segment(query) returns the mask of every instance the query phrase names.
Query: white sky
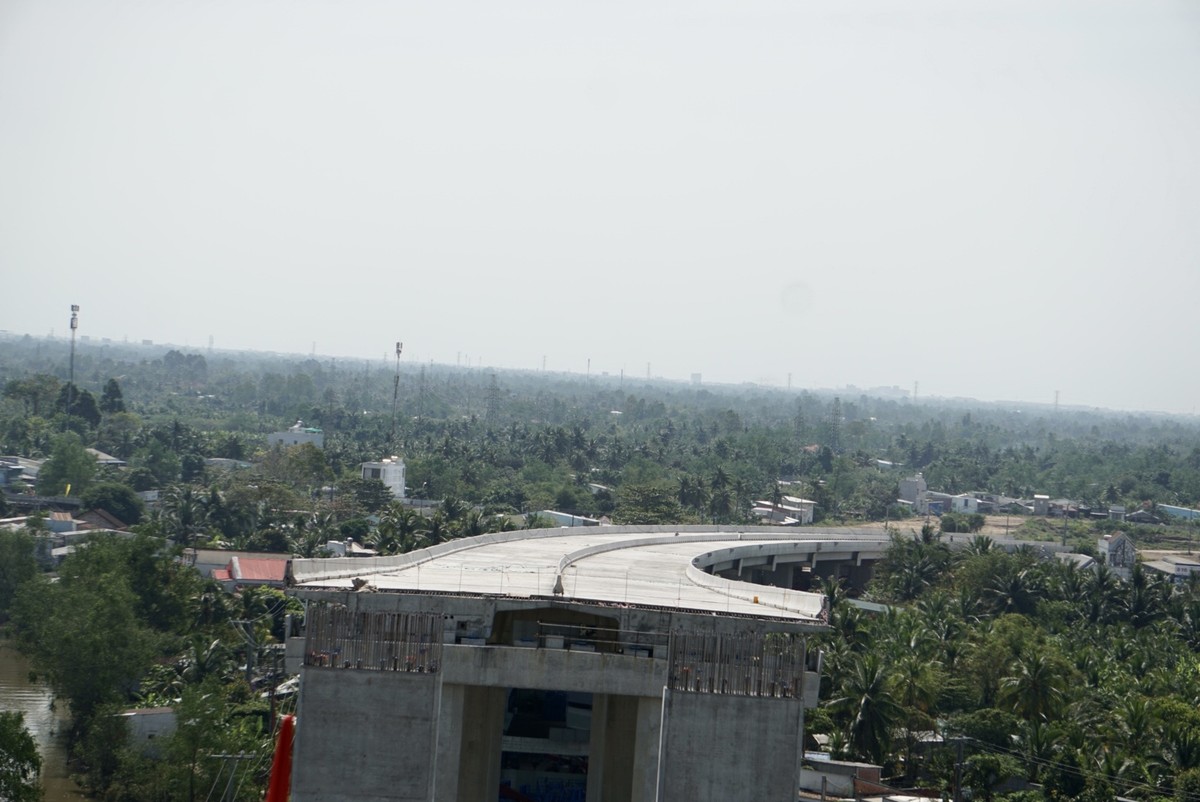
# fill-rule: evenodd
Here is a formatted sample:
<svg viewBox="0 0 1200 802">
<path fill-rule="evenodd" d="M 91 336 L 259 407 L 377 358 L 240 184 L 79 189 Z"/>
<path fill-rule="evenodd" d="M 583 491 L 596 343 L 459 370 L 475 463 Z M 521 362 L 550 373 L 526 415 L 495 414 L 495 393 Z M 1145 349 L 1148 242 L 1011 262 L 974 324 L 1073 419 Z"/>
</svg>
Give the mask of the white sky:
<svg viewBox="0 0 1200 802">
<path fill-rule="evenodd" d="M 684 378 L 694 370 L 710 381 L 751 381 L 807 387 L 920 385 L 922 394 L 1051 402 L 1060 389 L 1063 403 L 1191 412 L 1200 398 L 1200 146 L 1200 3 L 1106 0 L 678 2 L 446 2 L 265 0 L 3 0 L 0 4 L 0 330 L 63 334 L 71 303 L 80 303 L 82 335 L 241 348 L 382 358 L 402 338 L 406 358 L 526 368 L 618 373 Z"/>
</svg>

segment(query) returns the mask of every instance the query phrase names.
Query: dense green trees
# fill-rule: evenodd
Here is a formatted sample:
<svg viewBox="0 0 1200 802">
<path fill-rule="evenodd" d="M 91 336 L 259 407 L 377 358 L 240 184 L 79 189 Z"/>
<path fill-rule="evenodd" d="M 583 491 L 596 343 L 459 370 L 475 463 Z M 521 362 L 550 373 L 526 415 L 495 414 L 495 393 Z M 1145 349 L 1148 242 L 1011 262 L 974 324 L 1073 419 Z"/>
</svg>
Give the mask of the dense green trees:
<svg viewBox="0 0 1200 802">
<path fill-rule="evenodd" d="M 99 535 L 62 563 L 54 583 L 37 574 L 20 583 L 13 606 L 13 622 L 20 647 L 29 655 L 36 671 L 48 679 L 72 710 L 72 748 L 88 788 L 103 798 L 130 800 L 192 799 L 211 790 L 219 772 L 227 778 L 232 767 L 211 759 L 212 753 L 264 755 L 271 745 L 266 730 L 269 709 L 236 666 L 258 664 L 257 648 L 280 637 L 285 614 L 302 614 L 302 607 L 273 590 L 255 590 L 231 597 L 202 579 L 161 539 L 146 537 L 126 538 Z M 177 731 L 163 743 L 158 759 L 150 759 L 126 745 L 124 727 L 116 713 L 131 706 L 157 706 L 176 705 Z M 248 802 L 261 797 L 261 777 L 243 768 L 236 798 Z"/>
<path fill-rule="evenodd" d="M 152 558 L 156 545 L 145 539 L 123 541 L 108 537 L 94 539 L 84 551 L 63 563 L 57 583 L 37 577 L 20 585 L 12 612 L 24 645 L 37 669 L 69 700 L 74 714 L 87 719 L 100 705 L 115 700 L 135 688 L 158 648 L 154 624 L 182 627 L 183 622 L 164 613 L 164 597 L 176 593 L 175 610 L 186 603 L 177 597 L 186 590 L 157 584 L 158 577 L 134 573 L 146 567 L 147 558 L 137 552 L 149 549 Z"/>
<path fill-rule="evenodd" d="M 0 622 L 6 618 L 18 587 L 35 576 L 39 570 L 34 557 L 34 538 L 27 530 L 7 529 L 0 529 Z"/>
<path fill-rule="evenodd" d="M 93 428 L 101 422 L 101 411 L 94 396 L 86 389 L 82 390 L 67 382 L 61 389 L 56 402 L 56 410 L 63 415 L 81 419 Z"/>
<path fill-rule="evenodd" d="M 639 381 L 591 380 L 548 374 L 518 376 L 426 366 L 401 377 L 397 439 L 390 440 L 391 377 L 370 366 L 327 361 L 153 351 L 111 344 L 78 352 L 78 391 L 96 396 L 99 418 L 73 415 L 70 428 L 87 444 L 130 461 L 116 477 L 138 491 L 190 484 L 205 493 L 214 484 L 224 492 L 269 481 L 286 486 L 293 499 L 206 523 L 193 535 L 249 544 L 300 540 L 294 524 L 278 521 L 285 509 L 334 514 L 336 524 L 379 512 L 391 501 L 385 492 L 358 479 L 357 464 L 397 450 L 407 461 L 410 497 L 460 499 L 478 508 L 487 527 L 500 522 L 494 515 L 554 508 L 572 514 L 621 520 L 750 523 L 752 501 L 796 494 L 817 501 L 817 522 L 896 519 L 906 513 L 895 504 L 898 477 L 922 469 L 933 488 L 950 491 L 972 489 L 1027 496 L 1036 490 L 1099 504 L 1138 504 L 1144 500 L 1200 505 L 1200 432 L 1193 424 L 1175 419 L 1087 412 L 1051 417 L 1031 408 L 1022 413 L 983 404 L 920 404 L 844 394 L 837 398 L 754 387 L 700 389 Z M 67 353 L 49 343 L 1 341 L 4 390 L 0 403 L 0 452 L 44 456 L 65 424 L 55 400 L 62 395 Z M 324 450 L 266 450 L 263 435 L 301 418 L 326 430 Z M 973 531 L 982 524 L 978 516 L 944 516 L 943 532 Z M 254 466 L 237 475 L 205 464 L 209 456 L 250 461 Z M 451 525 L 447 536 L 475 529 Z M 1177 543 L 1188 534 L 1176 528 Z"/>
<path fill-rule="evenodd" d="M 105 384 L 99 404 L 100 411 L 105 414 L 121 413 L 125 411 L 123 396 L 119 383 L 116 379 L 110 378 Z"/>
<path fill-rule="evenodd" d="M 81 495 L 92 481 L 97 471 L 96 459 L 86 451 L 83 441 L 73 432 L 68 432 L 55 438 L 52 452 L 49 458 L 42 466 L 38 474 L 37 484 L 38 492 L 44 495 L 65 495 L 68 491 L 75 495 Z"/>
<path fill-rule="evenodd" d="M 1092 572 L 1024 550 L 1011 553 L 975 541 L 954 551 L 929 531 L 923 535 L 897 537 L 870 590 L 876 599 L 898 604 L 885 614 L 865 615 L 841 602 L 832 609 L 833 632 L 824 639 L 829 700 L 814 726 L 832 735 L 836 749 L 848 757 L 881 761 L 902 782 L 951 788 L 956 738 L 964 738 L 964 782 L 986 799 L 1006 777 L 1043 780 L 1047 800 L 1109 798 L 1114 794 L 1144 798 L 1179 792 L 1185 773 L 1200 764 L 1200 719 L 1193 706 L 1200 693 L 1200 661 L 1189 633 L 1200 601 L 1200 585 L 1173 586 L 1137 570 L 1132 581 L 1122 582 L 1105 570 Z M 916 751 L 914 733 L 935 733 L 949 739 L 947 747 Z"/>
<path fill-rule="evenodd" d="M 134 800 L 206 786 L 215 767 L 182 759 L 206 749 L 249 749 L 259 719 L 250 690 L 230 671 L 246 643 L 228 624 L 234 617 L 278 627 L 278 602 L 254 593 L 234 601 L 175 572 L 165 539 L 316 556 L 330 539 L 354 537 L 388 554 L 516 525 L 511 515 L 549 508 L 627 523 L 748 523 L 752 502 L 798 495 L 816 501 L 819 523 L 898 519 L 897 479 L 919 469 L 936 490 L 1067 496 L 1095 505 L 1157 503 L 1200 506 L 1200 427 L 1184 419 L 1096 412 L 1049 415 L 1046 409 L 828 396 L 758 387 L 703 388 L 546 374 L 517 376 L 429 366 L 404 371 L 395 440 L 391 438 L 392 375 L 371 364 L 138 350 L 116 346 L 79 348 L 77 397 L 98 396 L 95 414 L 74 401 L 69 427 L 61 403 L 67 355 L 53 343 L 1 341 L 0 452 L 43 457 L 41 491 L 83 493 L 85 503 L 133 516 L 131 490 L 160 489 L 163 501 L 137 528 L 157 536 L 134 552 L 104 541 L 67 560 L 58 584 L 32 579 L 26 540 L 0 538 L 0 605 L 15 598 L 15 618 L 35 663 L 95 724 L 80 747 L 96 770 L 92 782 Z M 843 589 L 830 582 L 833 633 L 824 641 L 828 706 L 813 717 L 843 755 L 883 760 L 897 776 L 950 789 L 952 762 L 924 750 L 926 733 L 966 737 L 966 775 L 977 795 L 986 796 L 1015 759 L 1024 775 L 1045 781 L 1050 799 L 1162 792 L 1188 799 L 1200 757 L 1200 726 L 1193 711 L 1200 694 L 1200 588 L 1165 586 L 1139 571 L 1125 584 L 1105 569 L 1083 572 L 1027 552 L 1007 554 L 982 537 L 951 549 L 939 533 L 973 533 L 983 524 L 978 516 L 947 515 L 910 536 L 905 522 L 871 594 L 897 608 L 877 617 L 847 604 Z M 147 704 L 183 697 L 223 741 L 209 743 L 192 730 L 171 747 L 188 769 L 164 775 L 113 748 L 99 712 L 135 699 Z M 406 458 L 410 496 L 445 501 L 421 512 L 394 502 L 382 483 L 359 479 L 358 463 L 396 452 Z M 265 434 L 301 419 L 326 429 L 325 449 L 266 449 Z M 1013 518 L 1013 528 L 1031 536 L 1094 543 L 1098 531 L 1086 523 Z M 1105 521 L 1105 529 L 1188 546 L 1197 526 L 1144 527 Z M 98 469 L 82 448 L 90 445 L 129 461 L 126 470 Z M 116 643 L 109 662 L 94 666 L 90 654 Z M 91 612 L 72 621 L 57 611 L 83 605 Z M 250 465 L 208 464 L 214 456 Z"/>
<path fill-rule="evenodd" d="M 38 778 L 41 768 L 41 759 L 35 740 L 25 727 L 22 712 L 0 711 L 0 800 L 7 802 L 36 802 L 42 798 Z"/>
<path fill-rule="evenodd" d="M 127 525 L 138 524 L 145 512 L 145 504 L 130 485 L 121 482 L 107 481 L 92 485 L 82 495 L 82 502 L 87 509 L 102 509 L 114 516 Z"/>
<path fill-rule="evenodd" d="M 26 413 L 36 417 L 47 411 L 52 402 L 58 395 L 60 387 L 59 381 L 52 376 L 41 374 L 34 374 L 18 379 L 12 379 L 5 383 L 3 391 L 4 397 L 20 401 L 24 406 Z"/>
</svg>

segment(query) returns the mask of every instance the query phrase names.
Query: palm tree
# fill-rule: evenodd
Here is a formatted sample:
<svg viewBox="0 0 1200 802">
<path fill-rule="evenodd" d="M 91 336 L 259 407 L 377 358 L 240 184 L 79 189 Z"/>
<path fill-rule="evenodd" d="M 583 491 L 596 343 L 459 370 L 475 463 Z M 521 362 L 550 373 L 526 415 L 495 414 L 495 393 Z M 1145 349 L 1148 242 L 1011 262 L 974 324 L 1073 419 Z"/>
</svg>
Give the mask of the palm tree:
<svg viewBox="0 0 1200 802">
<path fill-rule="evenodd" d="M 484 534 L 487 530 L 487 526 L 484 518 L 480 510 L 472 509 L 460 520 L 460 536 L 465 537 L 471 537 Z"/>
<path fill-rule="evenodd" d="M 847 742 L 860 757 L 876 762 L 883 762 L 891 751 L 893 729 L 903 718 L 905 712 L 891 690 L 891 678 L 877 653 L 873 652 L 851 658 L 843 679 L 840 695 L 829 703 L 830 710 L 846 719 L 845 729 Z"/>
<path fill-rule="evenodd" d="M 709 485 L 715 490 L 727 488 L 730 482 L 729 476 L 722 467 L 718 467 Z"/>
<path fill-rule="evenodd" d="M 910 784 L 916 777 L 916 766 L 913 760 L 913 751 L 919 732 L 935 728 L 934 711 L 943 680 L 939 662 L 921 656 L 917 651 L 910 649 L 902 652 L 902 656 L 893 664 L 892 687 L 896 700 L 901 707 L 904 732 L 905 758 L 905 775 Z"/>
<path fill-rule="evenodd" d="M 1051 721 L 1064 702 L 1065 696 L 1066 677 L 1060 666 L 1042 651 L 1022 653 L 1013 666 L 1015 673 L 1001 679 L 1001 699 L 1009 704 L 1016 714 L 1027 720 Z"/>
<path fill-rule="evenodd" d="M 994 547 L 994 542 L 992 538 L 985 535 L 977 535 L 967 544 L 966 553 L 973 556 L 980 556 L 989 553 Z"/>
<path fill-rule="evenodd" d="M 192 641 L 180 662 L 181 676 L 190 683 L 197 684 L 210 676 L 219 676 L 224 680 L 231 673 L 232 661 L 228 650 L 218 638 L 209 642 L 196 637 Z"/>
<path fill-rule="evenodd" d="M 1110 622 L 1116 612 L 1120 590 L 1120 582 L 1115 573 L 1105 564 L 1100 564 L 1096 568 L 1087 584 L 1085 603 L 1085 612 L 1090 623 L 1099 624 Z"/>
<path fill-rule="evenodd" d="M 838 609 L 839 605 L 847 596 L 847 592 L 844 584 L 841 578 L 833 575 L 820 579 L 820 592 L 824 594 L 828 600 L 831 614 Z"/>
<path fill-rule="evenodd" d="M 174 666 L 158 664 L 151 666 L 141 681 L 137 695 L 143 706 L 154 706 L 175 703 L 182 694 L 186 684 L 183 678 Z"/>
<path fill-rule="evenodd" d="M 1076 602 L 1084 597 L 1086 585 L 1086 578 L 1084 573 L 1074 562 L 1062 562 L 1056 566 L 1051 576 L 1050 588 L 1054 591 L 1060 601 Z"/>
<path fill-rule="evenodd" d="M 216 486 L 212 486 L 204 503 L 204 520 L 210 529 L 220 532 L 223 536 L 228 534 L 229 525 L 228 514 L 224 501 L 224 497 Z"/>
<path fill-rule="evenodd" d="M 443 501 L 439 509 L 446 522 L 452 523 L 458 520 L 466 513 L 468 506 L 460 500 L 451 496 L 447 496 Z"/>
<path fill-rule="evenodd" d="M 927 594 L 917 602 L 917 610 L 935 645 L 934 653 L 940 655 L 942 664 L 948 669 L 954 668 L 964 644 L 963 637 L 966 623 L 955 615 L 952 598 L 944 592 L 939 592 Z"/>
<path fill-rule="evenodd" d="M 731 492 L 726 488 L 722 488 L 713 492 L 710 501 L 710 512 L 714 522 L 724 522 L 728 520 L 733 510 L 733 498 Z"/>
<path fill-rule="evenodd" d="M 1002 614 L 1010 613 L 1031 614 L 1036 606 L 1036 582 L 1032 569 L 1028 568 L 1017 569 L 1014 565 L 1002 573 L 994 575 L 983 591 L 996 612 Z"/>
<path fill-rule="evenodd" d="M 1190 722 L 1168 721 L 1162 730 L 1162 756 L 1165 762 L 1175 774 L 1190 769 L 1200 767 L 1200 730 L 1190 725 Z"/>
<path fill-rule="evenodd" d="M 908 601 L 918 598 L 926 589 L 934 584 L 940 575 L 941 569 L 938 563 L 922 549 L 916 549 L 898 568 L 895 578 L 895 593 L 901 601 Z"/>
<path fill-rule="evenodd" d="M 1062 746 L 1062 735 L 1051 725 L 1039 719 L 1032 719 L 1024 722 L 1021 731 L 1016 735 L 1020 745 L 1023 749 L 1029 769 L 1029 780 L 1037 782 L 1039 768 L 1051 762 L 1055 754 Z"/>
<path fill-rule="evenodd" d="M 1166 581 L 1153 579 L 1146 573 L 1141 564 L 1137 562 L 1133 569 L 1130 580 L 1127 584 L 1128 590 L 1123 600 L 1123 612 L 1136 629 L 1152 623 L 1165 615 L 1167 611 L 1166 604 L 1170 588 Z"/>
<path fill-rule="evenodd" d="M 433 515 L 426 519 L 423 534 L 429 545 L 437 545 L 449 538 L 450 534 L 448 522 L 439 509 Z"/>
<path fill-rule="evenodd" d="M 190 545 L 198 533 L 203 531 L 204 515 L 204 502 L 192 487 L 175 485 L 165 493 L 162 506 L 164 522 L 177 543 Z"/>
<path fill-rule="evenodd" d="M 385 524 L 385 517 L 381 517 L 380 521 L 368 537 L 368 543 L 380 556 L 392 555 L 401 550 L 401 541 L 397 534 L 395 527 L 389 522 Z"/>
</svg>

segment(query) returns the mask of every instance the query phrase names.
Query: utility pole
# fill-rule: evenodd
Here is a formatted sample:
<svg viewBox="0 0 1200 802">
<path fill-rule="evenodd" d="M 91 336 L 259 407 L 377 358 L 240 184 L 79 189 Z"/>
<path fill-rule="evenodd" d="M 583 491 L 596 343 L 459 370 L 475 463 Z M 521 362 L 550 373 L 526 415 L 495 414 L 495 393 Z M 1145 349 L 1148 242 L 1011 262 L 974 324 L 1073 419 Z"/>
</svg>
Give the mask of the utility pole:
<svg viewBox="0 0 1200 802">
<path fill-rule="evenodd" d="M 254 631 L 254 620 L 232 620 L 229 622 L 242 629 L 244 638 L 247 646 L 247 656 L 245 673 L 246 683 L 252 687 L 253 673 L 257 660 L 258 645 Z"/>
<path fill-rule="evenodd" d="M 963 737 L 958 737 L 957 742 L 956 761 L 954 767 L 953 798 L 954 802 L 962 802 L 962 786 L 963 764 Z"/>
<path fill-rule="evenodd" d="M 71 334 L 70 351 L 69 382 L 67 391 L 66 408 L 66 419 L 64 423 L 64 431 L 69 430 L 74 391 L 74 373 L 76 333 L 78 326 L 78 313 L 80 309 L 79 305 L 71 304 L 70 330 Z"/>
<path fill-rule="evenodd" d="M 424 365 L 422 365 L 420 372 L 418 399 L 418 421 L 422 420 L 424 413 L 427 393 L 426 374 L 426 369 Z"/>
</svg>

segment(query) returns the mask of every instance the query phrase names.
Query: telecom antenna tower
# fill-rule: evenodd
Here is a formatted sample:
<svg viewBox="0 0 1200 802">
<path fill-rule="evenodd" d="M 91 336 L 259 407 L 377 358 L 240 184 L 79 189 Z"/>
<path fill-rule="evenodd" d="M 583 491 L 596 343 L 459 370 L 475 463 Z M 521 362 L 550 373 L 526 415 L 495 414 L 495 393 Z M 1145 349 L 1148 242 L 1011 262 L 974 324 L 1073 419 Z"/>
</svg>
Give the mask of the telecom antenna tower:
<svg viewBox="0 0 1200 802">
<path fill-rule="evenodd" d="M 403 346 L 403 342 L 397 341 L 395 345 L 395 365 L 394 384 L 393 401 L 391 421 L 391 426 L 388 443 L 390 448 L 394 444 L 396 429 L 396 422 L 398 402 L 398 393 L 400 377 L 400 359 Z"/>
<path fill-rule="evenodd" d="M 80 309 L 79 305 L 71 304 L 71 311 L 70 326 L 71 336 L 70 351 L 69 382 L 67 392 L 65 430 L 69 430 L 73 398 L 75 389 L 74 380 L 75 349 L 76 333 L 78 326 L 78 313 Z"/>
</svg>

